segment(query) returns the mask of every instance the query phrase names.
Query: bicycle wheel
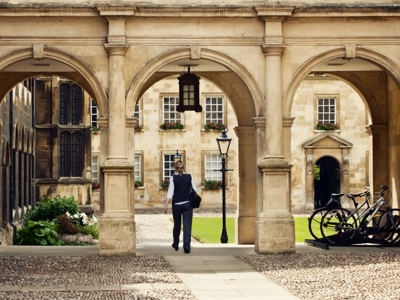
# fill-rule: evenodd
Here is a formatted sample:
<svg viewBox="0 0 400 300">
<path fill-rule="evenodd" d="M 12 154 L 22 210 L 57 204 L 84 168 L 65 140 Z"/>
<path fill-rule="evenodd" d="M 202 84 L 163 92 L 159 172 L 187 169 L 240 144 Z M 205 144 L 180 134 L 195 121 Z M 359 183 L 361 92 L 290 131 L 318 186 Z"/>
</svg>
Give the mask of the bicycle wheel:
<svg viewBox="0 0 400 300">
<path fill-rule="evenodd" d="M 325 240 L 332 244 L 343 241 L 351 239 L 356 233 L 355 228 L 357 228 L 356 220 L 349 210 L 341 208 L 328 211 L 323 217 L 321 221 L 321 232 Z"/>
<path fill-rule="evenodd" d="M 400 236 L 400 210 L 398 209 L 393 209 L 386 212 L 379 218 L 377 226 L 378 228 L 378 234 L 383 243 L 385 243 L 389 244 L 394 243 L 399 240 Z"/>
<path fill-rule="evenodd" d="M 328 210 L 328 209 L 324 207 L 325 208 L 320 208 L 315 210 L 308 219 L 308 226 L 310 234 L 317 240 L 323 239 L 322 233 L 321 230 L 321 222 L 322 218 Z"/>
</svg>

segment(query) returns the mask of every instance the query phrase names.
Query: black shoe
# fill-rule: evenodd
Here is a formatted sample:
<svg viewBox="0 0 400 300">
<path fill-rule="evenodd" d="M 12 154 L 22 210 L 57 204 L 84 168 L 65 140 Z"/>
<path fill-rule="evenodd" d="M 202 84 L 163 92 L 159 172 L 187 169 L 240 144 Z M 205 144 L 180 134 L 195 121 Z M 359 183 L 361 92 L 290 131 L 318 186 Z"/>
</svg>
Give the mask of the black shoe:
<svg viewBox="0 0 400 300">
<path fill-rule="evenodd" d="M 188 248 L 184 248 L 184 252 L 188 254 L 189 252 L 190 254 L 190 249 Z"/>
<path fill-rule="evenodd" d="M 175 244 L 172 244 L 172 248 L 174 248 L 177 252 L 179 248 L 180 247 L 173 245 Z"/>
</svg>

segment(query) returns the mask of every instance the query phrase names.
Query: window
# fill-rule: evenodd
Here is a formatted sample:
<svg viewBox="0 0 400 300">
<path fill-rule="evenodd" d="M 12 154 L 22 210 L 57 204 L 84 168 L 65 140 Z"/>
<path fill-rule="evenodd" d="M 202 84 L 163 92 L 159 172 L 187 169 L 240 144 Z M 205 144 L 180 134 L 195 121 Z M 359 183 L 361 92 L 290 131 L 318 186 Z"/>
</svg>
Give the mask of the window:
<svg viewBox="0 0 400 300">
<path fill-rule="evenodd" d="M 92 156 L 91 159 L 91 171 L 92 181 L 94 182 L 98 182 L 98 156 Z"/>
<path fill-rule="evenodd" d="M 336 124 L 336 98 L 334 97 L 323 97 L 325 98 L 318 97 L 317 100 L 317 121 L 323 123 L 331 123 Z"/>
<path fill-rule="evenodd" d="M 141 154 L 135 154 L 134 157 L 134 181 L 140 181 L 142 182 L 141 162 Z"/>
<path fill-rule="evenodd" d="M 60 85 L 60 125 L 79 125 L 82 119 L 82 113 L 83 93 L 82 88 L 75 84 L 71 82 L 65 82 Z"/>
<path fill-rule="evenodd" d="M 91 116 L 91 126 L 96 127 L 98 127 L 97 119 L 98 113 L 98 109 L 94 101 L 92 99 L 91 102 L 90 112 Z"/>
<path fill-rule="evenodd" d="M 222 166 L 221 163 L 221 159 L 219 155 L 217 154 L 206 154 L 205 157 L 205 179 L 208 180 L 222 180 L 222 172 L 218 171 L 219 170 L 220 170 Z"/>
<path fill-rule="evenodd" d="M 178 123 L 176 122 L 182 123 L 182 120 L 181 115 L 176 109 L 179 104 L 179 98 L 175 97 L 163 97 L 163 123 L 169 122 L 170 123 Z"/>
<path fill-rule="evenodd" d="M 82 177 L 83 167 L 83 147 L 82 149 L 83 142 L 83 138 L 81 132 L 77 131 L 73 132 L 64 130 L 60 134 L 60 177 Z"/>
<path fill-rule="evenodd" d="M 206 97 L 205 100 L 205 122 L 206 124 L 213 123 L 219 123 L 224 124 L 224 100 L 223 96 L 215 96 L 211 97 Z"/>
<path fill-rule="evenodd" d="M 135 107 L 134 116 L 136 118 L 139 120 L 140 120 L 140 100 L 139 100 L 136 105 Z"/>
<path fill-rule="evenodd" d="M 164 154 L 163 157 L 163 176 L 162 180 L 165 180 L 171 176 L 174 175 L 174 154 Z"/>
</svg>

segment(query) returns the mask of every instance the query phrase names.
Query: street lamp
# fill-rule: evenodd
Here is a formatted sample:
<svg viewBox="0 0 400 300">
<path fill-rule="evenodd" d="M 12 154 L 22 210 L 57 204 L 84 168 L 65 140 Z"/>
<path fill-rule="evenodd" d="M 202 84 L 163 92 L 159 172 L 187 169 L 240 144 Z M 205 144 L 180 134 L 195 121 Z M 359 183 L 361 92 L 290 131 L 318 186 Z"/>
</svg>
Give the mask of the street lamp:
<svg viewBox="0 0 400 300">
<path fill-rule="evenodd" d="M 225 128 L 223 128 L 221 132 L 221 136 L 220 137 L 216 139 L 218 144 L 219 151 L 221 159 L 222 166 L 220 171 L 222 172 L 222 199 L 223 221 L 223 225 L 221 237 L 221 243 L 227 243 L 228 241 L 228 237 L 226 229 L 226 194 L 225 173 L 228 171 L 232 171 L 225 168 L 225 162 L 226 158 L 228 155 L 229 147 L 232 139 L 227 137 Z"/>
<path fill-rule="evenodd" d="M 181 153 L 180 155 L 177 149 L 176 152 L 176 153 L 174 157 L 174 163 L 176 163 L 176 162 L 181 160 Z"/>
</svg>

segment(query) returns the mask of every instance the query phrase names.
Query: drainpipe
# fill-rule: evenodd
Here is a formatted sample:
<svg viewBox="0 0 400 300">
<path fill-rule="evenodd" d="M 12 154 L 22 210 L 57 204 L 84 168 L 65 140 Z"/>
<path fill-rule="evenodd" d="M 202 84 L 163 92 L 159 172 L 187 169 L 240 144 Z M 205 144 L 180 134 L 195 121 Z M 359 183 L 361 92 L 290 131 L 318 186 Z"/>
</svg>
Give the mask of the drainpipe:
<svg viewBox="0 0 400 300">
<path fill-rule="evenodd" d="M 30 203 L 32 207 L 32 208 L 36 206 L 37 199 L 36 198 L 36 177 L 35 160 L 36 140 L 35 107 L 35 95 L 36 83 L 36 79 L 37 78 L 33 77 L 29 80 L 31 80 L 31 85 L 32 111 L 31 116 L 32 120 L 33 138 L 32 144 L 31 163 L 31 196 Z"/>
</svg>

